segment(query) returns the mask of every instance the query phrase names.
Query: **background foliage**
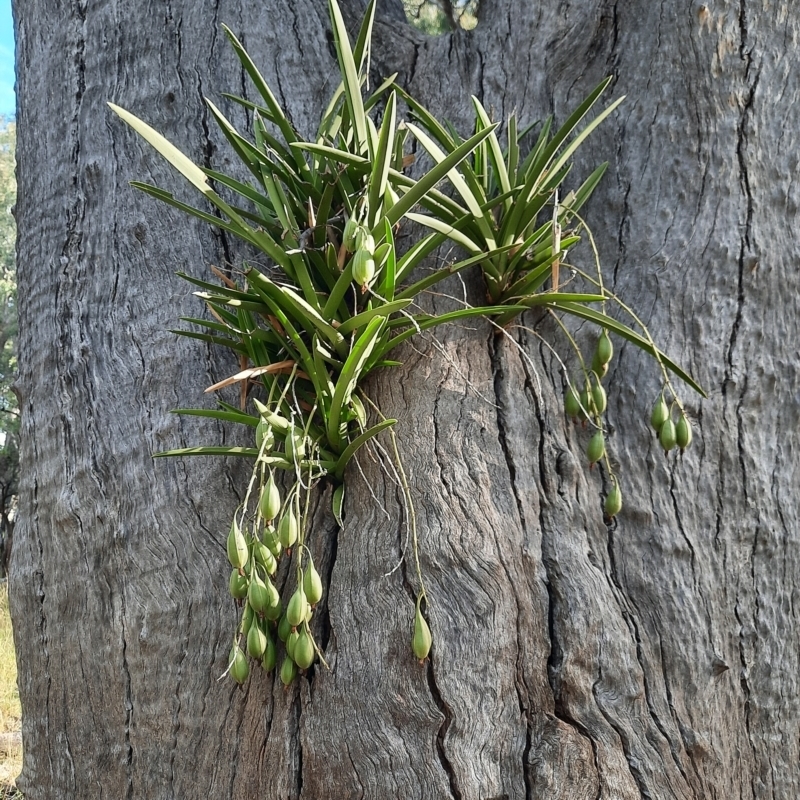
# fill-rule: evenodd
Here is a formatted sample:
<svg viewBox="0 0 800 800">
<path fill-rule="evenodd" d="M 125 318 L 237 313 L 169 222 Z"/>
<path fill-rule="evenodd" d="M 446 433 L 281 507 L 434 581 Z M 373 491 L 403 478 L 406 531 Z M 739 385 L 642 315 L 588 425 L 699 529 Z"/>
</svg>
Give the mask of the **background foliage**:
<svg viewBox="0 0 800 800">
<path fill-rule="evenodd" d="M 17 324 L 15 252 L 16 227 L 12 211 L 16 198 L 15 155 L 16 135 L 16 123 L 0 117 L 0 577 L 4 574 L 7 561 L 8 547 L 13 527 L 13 510 L 17 490 L 19 413 L 16 398 L 11 389 L 16 369 L 16 346 Z"/>
</svg>

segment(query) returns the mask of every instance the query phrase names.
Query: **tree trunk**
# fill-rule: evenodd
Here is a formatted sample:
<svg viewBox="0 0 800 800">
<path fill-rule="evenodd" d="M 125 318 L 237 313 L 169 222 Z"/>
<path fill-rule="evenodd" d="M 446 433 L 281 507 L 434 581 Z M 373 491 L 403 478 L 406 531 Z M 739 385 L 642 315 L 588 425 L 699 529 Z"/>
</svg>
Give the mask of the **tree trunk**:
<svg viewBox="0 0 800 800">
<path fill-rule="evenodd" d="M 130 190 L 126 181 L 140 178 L 182 192 L 178 177 L 105 109 L 110 99 L 150 122 L 198 162 L 224 166 L 231 155 L 212 134 L 201 96 L 251 91 L 219 31 L 222 21 L 234 28 L 302 131 L 311 132 L 337 80 L 322 0 L 204 3 L 181 0 L 149 6 L 118 2 L 15 0 L 18 60 L 20 389 L 23 416 L 20 507 L 11 567 L 11 594 L 23 708 L 24 768 L 19 784 L 29 800 L 69 798 L 421 798 L 581 800 L 800 797 L 800 649 L 796 607 L 800 558 L 796 488 L 800 483 L 797 350 L 800 321 L 797 236 L 784 218 L 797 212 L 796 162 L 800 127 L 797 44 L 800 22 L 787 3 L 573 2 L 482 1 L 478 29 L 429 39 L 382 10 L 372 54 L 376 78 L 399 70 L 399 83 L 463 128 L 473 93 L 502 120 L 516 106 L 522 121 L 567 113 L 608 73 L 626 102 L 581 151 L 576 173 L 609 159 L 610 170 L 586 211 L 611 287 L 639 311 L 662 345 L 707 387 L 708 401 L 681 391 L 695 417 L 695 442 L 682 458 L 665 458 L 648 429 L 649 410 L 661 387 L 655 369 L 641 352 L 618 341 L 608 385 L 613 447 L 626 502 L 615 526 L 605 526 L 600 507 L 603 476 L 584 467 L 583 437 L 562 418 L 560 366 L 539 337 L 568 352 L 552 321 L 532 314 L 511 334 L 536 366 L 486 324 L 447 328 L 402 350 L 403 368 L 379 375 L 370 389 L 387 415 L 399 417 L 397 432 L 416 502 L 434 648 L 424 667 L 409 652 L 416 578 L 410 558 L 389 576 L 406 542 L 397 487 L 366 455 L 349 474 L 345 529 L 338 531 L 322 495 L 311 537 L 330 583 L 319 630 L 331 671 L 318 667 L 286 692 L 276 677 L 255 673 L 242 690 L 218 678 L 225 669 L 236 612 L 228 594 L 224 536 L 244 488 L 248 466 L 219 459 L 151 460 L 153 451 L 231 439 L 224 426 L 167 414 L 170 408 L 200 404 L 203 389 L 236 368 L 216 352 L 167 332 L 179 315 L 198 315 L 198 305 L 174 271 L 206 276 L 208 264 L 238 259 L 234 243 Z M 345 7 L 354 26 L 362 8 L 352 0 Z"/>
</svg>

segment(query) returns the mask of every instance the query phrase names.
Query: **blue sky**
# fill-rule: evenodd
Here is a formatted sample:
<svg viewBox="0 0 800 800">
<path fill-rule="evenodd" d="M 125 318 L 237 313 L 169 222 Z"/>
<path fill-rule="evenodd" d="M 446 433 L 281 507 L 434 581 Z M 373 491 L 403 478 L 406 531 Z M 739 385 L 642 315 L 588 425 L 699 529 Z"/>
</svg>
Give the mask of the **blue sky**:
<svg viewBox="0 0 800 800">
<path fill-rule="evenodd" d="M 14 42 L 11 9 L 11 0 L 0 0 L 0 116 L 10 116 L 15 114 L 14 75 Z"/>
</svg>

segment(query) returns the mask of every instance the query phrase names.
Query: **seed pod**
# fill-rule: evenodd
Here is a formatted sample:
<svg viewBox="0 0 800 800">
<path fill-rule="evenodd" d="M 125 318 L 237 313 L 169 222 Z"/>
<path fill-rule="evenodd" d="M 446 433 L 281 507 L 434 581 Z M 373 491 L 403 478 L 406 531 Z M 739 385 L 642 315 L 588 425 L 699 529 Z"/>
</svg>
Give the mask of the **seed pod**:
<svg viewBox="0 0 800 800">
<path fill-rule="evenodd" d="M 361 250 L 365 250 L 371 256 L 373 256 L 375 252 L 375 243 L 373 237 L 365 226 L 360 226 L 360 227 L 356 235 L 356 251 Z"/>
<path fill-rule="evenodd" d="M 592 387 L 592 396 L 595 410 L 597 414 L 602 414 L 605 412 L 607 405 L 607 396 L 605 391 L 599 381 Z"/>
<path fill-rule="evenodd" d="M 564 405 L 566 416 L 576 422 L 577 422 L 581 413 L 579 398 L 573 387 L 570 385 L 567 389 L 565 394 Z"/>
<path fill-rule="evenodd" d="M 293 660 L 287 656 L 283 661 L 280 673 L 280 677 L 283 684 L 288 687 L 294 679 L 297 673 L 297 668 Z"/>
<path fill-rule="evenodd" d="M 593 358 L 591 368 L 598 378 L 598 380 L 602 380 L 606 375 L 608 371 L 609 367 L 609 363 L 602 363 L 598 361 L 596 354 Z"/>
<path fill-rule="evenodd" d="M 270 575 L 274 575 L 277 570 L 277 563 L 272 553 L 266 545 L 257 539 L 252 546 L 255 560 L 265 568 L 266 572 Z"/>
<path fill-rule="evenodd" d="M 281 641 L 285 643 L 287 640 L 291 632 L 291 627 L 285 614 L 281 618 L 278 627 L 278 636 Z"/>
<path fill-rule="evenodd" d="M 593 395 L 585 388 L 581 391 L 580 400 L 582 407 L 580 414 L 581 419 L 585 419 L 587 413 L 593 416 L 596 412 Z"/>
<path fill-rule="evenodd" d="M 264 529 L 264 542 L 276 560 L 280 557 L 282 548 L 278 534 L 278 533 L 274 526 L 270 525 Z"/>
<path fill-rule="evenodd" d="M 289 508 L 282 517 L 279 526 L 279 538 L 280 544 L 285 548 L 291 548 L 297 540 L 298 536 L 298 527 L 297 520 L 291 508 Z"/>
<path fill-rule="evenodd" d="M 356 239 L 359 226 L 355 218 L 351 216 L 348 219 L 344 227 L 342 240 L 346 251 L 353 252 L 356 247 Z"/>
<path fill-rule="evenodd" d="M 274 669 L 277 659 L 277 649 L 274 640 L 268 636 L 266 646 L 261 663 L 262 669 L 269 673 Z"/>
<path fill-rule="evenodd" d="M 252 607 L 249 603 L 245 603 L 240 624 L 240 629 L 243 635 L 247 636 L 248 633 L 255 617 L 255 614 Z"/>
<path fill-rule="evenodd" d="M 691 425 L 685 413 L 681 413 L 681 415 L 676 426 L 676 442 L 682 451 L 683 451 L 690 446 L 692 439 L 692 432 Z"/>
<path fill-rule="evenodd" d="M 308 669 L 314 661 L 315 651 L 313 641 L 306 628 L 303 627 L 295 644 L 292 658 L 300 669 Z"/>
<path fill-rule="evenodd" d="M 296 645 L 299 639 L 299 633 L 297 630 L 293 630 L 289 635 L 285 643 L 288 656 L 294 660 L 295 655 L 295 651 Z"/>
<path fill-rule="evenodd" d="M 431 647 L 432 641 L 430 630 L 421 612 L 420 604 L 421 598 L 421 594 L 417 600 L 416 607 L 414 629 L 412 641 L 412 649 L 416 657 L 422 662 L 427 658 Z"/>
<path fill-rule="evenodd" d="M 249 665 L 246 656 L 239 646 L 235 644 L 232 649 L 229 656 L 230 672 L 231 676 L 237 683 L 241 684 L 245 682 L 249 674 Z"/>
<path fill-rule="evenodd" d="M 353 279 L 358 285 L 363 287 L 371 281 L 375 274 L 375 263 L 371 254 L 366 249 L 362 248 L 357 250 L 353 258 L 352 267 Z"/>
<path fill-rule="evenodd" d="M 666 453 L 667 452 L 676 446 L 677 436 L 676 427 L 671 418 L 668 418 L 663 424 L 659 433 L 659 440 Z"/>
<path fill-rule="evenodd" d="M 603 456 L 605 451 L 604 438 L 602 430 L 597 430 L 590 440 L 590 441 L 587 447 L 587 455 L 590 465 L 592 465 L 600 460 Z"/>
<path fill-rule="evenodd" d="M 264 613 L 265 618 L 273 622 L 278 620 L 282 616 L 283 612 L 283 607 L 279 597 L 276 603 L 268 607 Z"/>
<path fill-rule="evenodd" d="M 247 596 L 247 580 L 245 576 L 241 575 L 238 569 L 233 569 L 230 576 L 229 583 L 229 590 L 233 598 L 239 600 Z"/>
<path fill-rule="evenodd" d="M 278 591 L 272 582 L 267 576 L 265 583 L 267 591 L 268 603 L 270 608 L 280 605 L 280 596 Z"/>
<path fill-rule="evenodd" d="M 303 431 L 296 427 L 294 427 L 287 433 L 284 444 L 284 451 L 288 460 L 292 463 L 297 463 L 306 457 L 306 448 L 305 435 Z"/>
<path fill-rule="evenodd" d="M 264 653 L 267 645 L 267 638 L 257 619 L 253 624 L 252 624 L 247 635 L 247 651 L 248 655 L 259 660 Z"/>
<path fill-rule="evenodd" d="M 303 579 L 303 587 L 305 595 L 310 605 L 315 605 L 322 599 L 323 590 L 321 578 L 314 566 L 313 560 L 309 559 L 309 565 L 305 572 Z"/>
<path fill-rule="evenodd" d="M 258 574 L 257 570 L 254 570 L 250 584 L 248 588 L 248 601 L 256 613 L 263 614 L 269 606 L 269 594 L 266 585 Z"/>
<path fill-rule="evenodd" d="M 669 409 L 664 398 L 663 393 L 661 393 L 652 410 L 650 419 L 650 423 L 658 435 L 659 434 L 665 422 L 669 417 Z"/>
<path fill-rule="evenodd" d="M 227 552 L 229 560 L 232 566 L 237 569 L 243 568 L 247 562 L 249 557 L 249 553 L 246 540 L 240 529 L 235 517 L 234 517 L 227 540 Z"/>
<path fill-rule="evenodd" d="M 608 517 L 613 519 L 620 511 L 622 507 L 622 498 L 620 488 L 615 480 L 614 484 L 605 501 L 604 508 L 605 513 Z"/>
<path fill-rule="evenodd" d="M 260 452 L 263 446 L 264 452 L 269 452 L 274 445 L 275 437 L 272 427 L 263 418 L 260 419 L 256 428 L 256 445 Z"/>
<path fill-rule="evenodd" d="M 264 520 L 268 523 L 272 521 L 280 511 L 281 501 L 280 493 L 275 483 L 273 474 L 271 472 L 267 483 L 263 486 L 260 497 L 259 508 L 261 514 Z"/>
<path fill-rule="evenodd" d="M 302 587 L 298 587 L 288 603 L 286 614 L 287 619 L 292 628 L 301 624 L 305 618 L 308 608 L 308 601 Z"/>
<path fill-rule="evenodd" d="M 594 357 L 599 364 L 606 365 L 611 361 L 613 354 L 613 344 L 608 335 L 607 331 L 603 329 L 597 343 Z"/>
</svg>

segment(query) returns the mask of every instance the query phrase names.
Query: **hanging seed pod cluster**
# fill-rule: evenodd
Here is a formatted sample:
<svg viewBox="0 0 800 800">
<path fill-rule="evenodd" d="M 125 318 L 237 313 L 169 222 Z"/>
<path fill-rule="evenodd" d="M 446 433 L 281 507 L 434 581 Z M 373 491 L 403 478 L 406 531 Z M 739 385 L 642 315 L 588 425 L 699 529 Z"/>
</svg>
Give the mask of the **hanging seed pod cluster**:
<svg viewBox="0 0 800 800">
<path fill-rule="evenodd" d="M 255 433 L 258 456 L 243 508 L 234 517 L 227 539 L 227 553 L 232 569 L 229 583 L 230 593 L 241 609 L 240 620 L 230 654 L 229 671 L 235 681 L 242 684 L 249 675 L 248 655 L 269 673 L 282 655 L 280 678 L 288 686 L 297 674 L 310 668 L 319 653 L 310 626 L 315 607 L 323 597 L 323 584 L 306 541 L 309 489 L 316 479 L 313 452 L 319 445 L 308 438 L 307 433 L 267 406 L 255 400 L 260 416 Z M 290 464 L 297 478 L 285 497 L 281 496 L 270 460 L 277 457 Z M 290 561 L 289 578 L 285 583 L 283 599 L 274 582 L 280 562 L 285 558 Z"/>
<path fill-rule="evenodd" d="M 586 448 L 586 456 L 590 469 L 598 462 L 604 462 L 610 486 L 603 507 L 606 518 L 611 521 L 622 509 L 622 495 L 618 477 L 614 472 L 606 447 L 604 430 L 603 415 L 607 407 L 607 395 L 601 382 L 608 372 L 614 351 L 612 342 L 607 331 L 603 328 L 597 342 L 591 362 L 591 368 L 587 369 L 575 342 L 570 340 L 578 354 L 582 369 L 583 389 L 578 393 L 571 382 L 567 385 L 564 397 L 564 407 L 566 415 L 574 424 L 591 425 L 593 432 Z M 663 390 L 653 407 L 650 417 L 650 424 L 666 454 L 677 445 L 682 452 L 691 444 L 692 434 L 690 421 L 677 395 L 673 393 L 673 406 L 667 405 Z M 673 407 L 677 409 L 677 424 L 673 418 Z M 665 381 L 670 387 L 668 374 L 664 370 Z"/>
<path fill-rule="evenodd" d="M 565 291 L 559 284 L 559 268 L 586 228 L 578 214 L 605 172 L 603 163 L 560 203 L 559 194 L 577 148 L 618 105 L 621 98 L 585 121 L 611 80 L 604 80 L 554 133 L 551 118 L 540 123 L 538 137 L 527 155 L 520 150 L 534 126 L 518 131 L 515 113 L 507 119 L 504 148 L 486 108 L 474 97 L 474 133 L 463 139 L 388 78 L 365 97 L 375 1 L 370 2 L 355 44 L 350 41 L 336 0 L 329 0 L 329 10 L 341 81 L 322 117 L 315 141 L 302 139 L 239 40 L 225 27 L 230 43 L 257 92 L 257 101 L 226 94 L 227 100 L 246 109 L 253 122 L 253 139 L 243 136 L 210 100 L 211 115 L 249 176 L 248 181 L 196 165 L 151 126 L 116 105 L 110 107 L 184 176 L 216 213 L 184 203 L 162 188 L 134 181 L 140 190 L 245 242 L 269 265 L 264 270 L 248 265 L 230 275 L 212 268 L 218 283 L 187 275 L 211 316 L 183 318 L 193 328 L 176 333 L 229 349 L 240 365 L 236 373 L 208 388 L 212 392 L 238 387 L 239 405 L 219 401 L 215 409 L 178 409 L 175 413 L 213 418 L 249 428 L 254 447 L 201 446 L 168 451 L 160 456 L 235 456 L 253 459 L 254 467 L 244 503 L 234 516 L 227 539 L 230 593 L 241 611 L 229 657 L 229 673 L 239 684 L 248 678 L 252 658 L 269 672 L 280 662 L 280 679 L 287 685 L 322 656 L 309 626 L 324 590 L 307 538 L 309 497 L 323 478 L 336 483 L 333 512 L 340 524 L 345 470 L 357 452 L 394 425 L 364 393 L 364 380 L 374 371 L 400 365 L 389 357 L 402 342 L 435 326 L 481 316 L 502 327 L 533 306 L 587 320 L 603 331 L 591 366 L 565 399 L 569 416 L 594 426 L 586 451 L 590 464 L 608 460 L 601 420 L 608 401 L 602 382 L 614 353 L 607 331 L 627 339 L 701 393 L 696 381 L 658 349 L 637 316 L 632 327 L 594 307 L 608 301 L 630 310 L 598 280 L 575 269 L 584 291 Z M 440 282 L 469 267 L 481 270 L 488 304 L 437 314 L 420 312 L 418 300 Z M 433 639 L 421 605 L 427 599 L 419 563 L 411 493 L 395 445 L 394 452 L 409 515 L 416 565 L 416 608 L 408 607 L 410 651 L 421 661 L 428 657 Z M 687 446 L 692 434 L 684 415 L 673 425 L 668 413 L 658 430 L 663 446 Z M 455 243 L 467 256 L 424 272 L 418 270 L 440 247 Z M 414 179 L 406 173 L 415 158 L 406 145 L 410 135 L 432 165 Z M 426 233 L 398 253 L 395 235 L 407 219 Z M 615 476 L 605 507 L 610 517 L 619 512 L 622 502 Z M 401 101 L 417 124 L 397 119 Z M 214 186 L 223 186 L 232 201 L 225 201 Z M 451 191 L 437 188 L 447 179 Z"/>
</svg>

